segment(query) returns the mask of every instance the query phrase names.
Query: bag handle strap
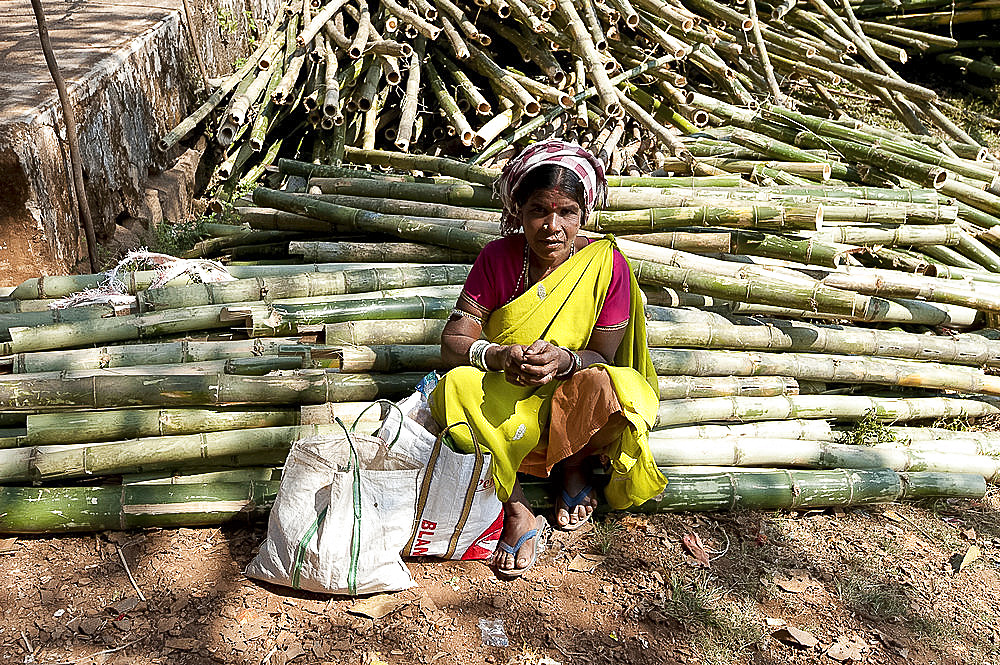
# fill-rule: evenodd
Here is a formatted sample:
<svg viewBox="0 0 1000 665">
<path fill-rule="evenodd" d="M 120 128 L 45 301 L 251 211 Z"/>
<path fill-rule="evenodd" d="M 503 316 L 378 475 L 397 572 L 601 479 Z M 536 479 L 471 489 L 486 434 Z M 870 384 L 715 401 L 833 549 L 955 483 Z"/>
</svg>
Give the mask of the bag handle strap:
<svg viewBox="0 0 1000 665">
<path fill-rule="evenodd" d="M 471 512 L 472 505 L 485 462 L 485 455 L 472 427 L 467 421 L 460 421 L 447 426 L 437 436 L 428 461 L 421 486 L 418 493 L 414 527 L 411 536 L 404 549 L 405 552 L 411 552 L 429 496 L 430 487 L 436 465 L 439 458 L 444 437 L 452 428 L 463 425 L 469 429 L 474 448 L 475 464 L 462 504 L 462 509 L 446 550 L 445 558 L 451 558 L 457 548 L 459 537 L 467 522 Z"/>
<path fill-rule="evenodd" d="M 358 425 L 365 413 L 376 405 L 383 405 L 387 406 L 389 410 L 395 409 L 400 418 L 399 426 L 395 436 L 392 440 L 386 444 L 387 448 L 391 449 L 393 445 L 397 442 L 402 432 L 404 415 L 398 405 L 390 400 L 382 399 L 378 399 L 365 407 L 358 415 L 355 419 L 350 428 L 350 432 L 354 433 Z"/>
<path fill-rule="evenodd" d="M 354 462 L 352 490 L 354 521 L 352 535 L 350 566 L 348 572 L 348 593 L 353 596 L 357 595 L 357 580 L 360 555 L 361 532 L 362 524 L 360 486 L 361 482 L 360 473 L 360 463 L 351 433 L 338 416 L 335 420 L 345 432 L 350 448 L 351 457 Z"/>
<path fill-rule="evenodd" d="M 353 470 L 354 480 L 353 484 L 354 525 L 350 566 L 348 576 L 348 587 L 351 594 L 356 596 L 356 584 L 358 563 L 360 555 L 360 539 L 358 535 L 361 523 L 360 482 L 360 465 L 350 432 L 338 416 L 334 421 L 344 430 L 350 449 L 350 455 L 347 460 L 349 469 L 352 457 L 354 461 Z M 309 544 L 326 518 L 329 507 L 325 507 L 302 536 L 297 544 L 294 557 L 291 580 L 292 588 L 299 589 L 302 569 L 305 562 L 305 555 Z"/>
</svg>

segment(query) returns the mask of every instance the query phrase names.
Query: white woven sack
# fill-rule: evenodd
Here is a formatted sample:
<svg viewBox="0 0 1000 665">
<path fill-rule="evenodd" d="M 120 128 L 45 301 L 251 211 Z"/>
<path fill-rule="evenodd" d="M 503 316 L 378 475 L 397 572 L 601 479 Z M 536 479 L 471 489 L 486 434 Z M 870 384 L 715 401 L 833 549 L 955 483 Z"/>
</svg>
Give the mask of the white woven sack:
<svg viewBox="0 0 1000 665">
<path fill-rule="evenodd" d="M 354 595 L 402 590 L 413 586 L 413 581 L 399 554 L 411 534 L 418 479 L 422 465 L 405 455 L 389 449 L 382 439 L 363 435 L 318 436 L 295 441 L 286 460 L 281 484 L 269 517 L 267 538 L 245 572 L 248 576 L 278 584 L 317 592 Z"/>
<path fill-rule="evenodd" d="M 400 435 L 393 449 L 417 460 L 427 467 L 421 472 L 413 531 L 403 550 L 403 556 L 436 556 L 451 559 L 478 560 L 489 558 L 495 550 L 502 531 L 503 509 L 496 493 L 490 468 L 491 454 L 477 446 L 477 453 L 471 454 L 456 452 L 441 442 L 441 434 L 434 435 L 422 423 L 433 423 L 424 393 L 418 391 L 396 405 L 400 408 L 391 412 L 384 423 L 381 435 L 399 431 Z"/>
</svg>

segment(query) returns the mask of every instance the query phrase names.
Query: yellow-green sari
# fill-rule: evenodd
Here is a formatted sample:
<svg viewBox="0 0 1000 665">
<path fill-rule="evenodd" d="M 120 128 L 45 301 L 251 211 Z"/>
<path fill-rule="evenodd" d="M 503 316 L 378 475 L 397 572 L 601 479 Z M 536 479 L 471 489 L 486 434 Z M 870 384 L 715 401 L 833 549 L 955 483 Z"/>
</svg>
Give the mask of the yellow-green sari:
<svg viewBox="0 0 1000 665">
<path fill-rule="evenodd" d="M 483 372 L 469 365 L 450 370 L 433 391 L 430 400 L 432 413 L 440 425 L 469 422 L 479 442 L 492 452 L 492 473 L 500 500 L 508 501 L 522 460 L 539 444 L 550 418 L 551 399 L 559 381 L 553 381 L 539 387 L 514 385 L 506 381 L 503 372 Z M 609 238 L 590 243 L 515 300 L 491 313 L 484 328 L 485 339 L 502 345 L 517 344 L 528 345 L 539 339 L 573 349 L 586 348 L 609 286 L 613 269 L 613 239 Z M 600 365 L 608 372 L 628 425 L 620 440 L 605 452 L 611 460 L 612 476 L 605 490 L 605 498 L 612 509 L 622 509 L 641 504 L 658 494 L 666 484 L 649 451 L 647 436 L 656 416 L 658 403 L 657 380 L 646 343 L 645 320 L 640 290 L 632 275 L 629 323 L 612 365 Z M 465 428 L 450 430 L 457 445 L 469 453 L 474 445 Z"/>
</svg>

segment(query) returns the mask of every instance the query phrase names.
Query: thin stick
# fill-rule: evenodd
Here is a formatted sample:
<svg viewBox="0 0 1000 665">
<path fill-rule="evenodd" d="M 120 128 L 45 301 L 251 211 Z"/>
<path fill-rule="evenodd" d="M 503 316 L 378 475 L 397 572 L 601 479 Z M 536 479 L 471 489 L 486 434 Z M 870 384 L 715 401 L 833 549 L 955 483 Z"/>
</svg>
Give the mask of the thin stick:
<svg viewBox="0 0 1000 665">
<path fill-rule="evenodd" d="M 44 12 L 40 0 L 31 0 L 38 28 L 40 41 L 47 65 L 56 87 L 63 112 L 69 149 L 72 174 L 80 217 L 84 227 L 91 270 L 96 274 L 99 270 L 99 263 L 97 255 L 97 243 L 84 182 L 75 114 L 49 38 Z"/>
<path fill-rule="evenodd" d="M 188 0 L 183 0 L 183 8 L 187 25 L 187 30 L 191 43 L 191 47 L 196 57 L 196 59 L 203 81 L 206 94 L 210 91 L 210 84 L 203 58 L 193 31 L 193 25 Z"/>
<path fill-rule="evenodd" d="M 124 556 L 121 547 L 117 547 L 117 552 L 120 560 L 123 566 L 129 580 L 137 594 L 140 601 L 145 602 L 146 600 L 131 572 Z"/>
</svg>

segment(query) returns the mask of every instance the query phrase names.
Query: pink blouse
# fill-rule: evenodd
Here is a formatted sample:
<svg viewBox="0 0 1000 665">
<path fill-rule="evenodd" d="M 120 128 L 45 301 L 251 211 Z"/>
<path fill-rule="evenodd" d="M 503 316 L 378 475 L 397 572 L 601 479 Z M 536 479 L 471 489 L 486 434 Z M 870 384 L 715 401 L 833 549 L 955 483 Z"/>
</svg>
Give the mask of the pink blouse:
<svg viewBox="0 0 1000 665">
<path fill-rule="evenodd" d="M 522 232 L 490 242 L 480 253 L 471 269 L 460 297 L 487 314 L 505 305 L 525 291 L 527 278 L 523 271 L 526 241 Z M 623 256 L 615 249 L 613 253 L 613 267 L 612 278 L 602 307 L 597 318 L 595 329 L 608 331 L 624 328 L 628 322 L 631 298 L 629 268 Z"/>
</svg>

